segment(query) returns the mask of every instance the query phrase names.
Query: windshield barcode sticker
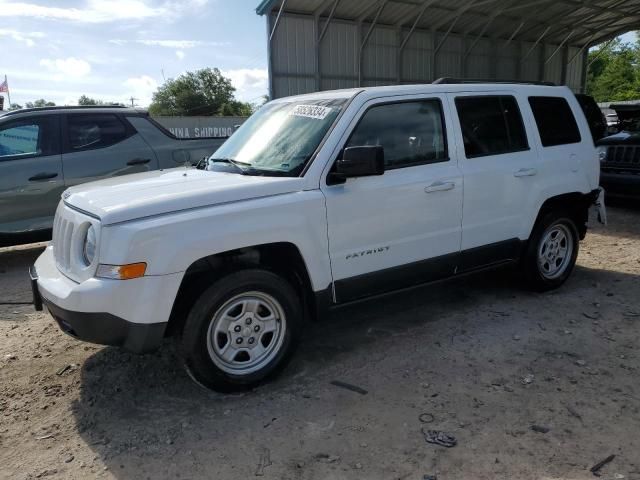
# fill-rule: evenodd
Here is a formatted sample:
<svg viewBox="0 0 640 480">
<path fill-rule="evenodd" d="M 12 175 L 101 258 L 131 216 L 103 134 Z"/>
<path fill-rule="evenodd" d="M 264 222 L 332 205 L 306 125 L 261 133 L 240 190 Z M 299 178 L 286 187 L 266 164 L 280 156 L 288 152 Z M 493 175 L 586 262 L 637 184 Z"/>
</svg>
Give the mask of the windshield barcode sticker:
<svg viewBox="0 0 640 480">
<path fill-rule="evenodd" d="M 316 105 L 298 105 L 291 111 L 291 115 L 296 116 L 311 118 L 321 120 L 325 119 L 332 109 L 329 107 L 320 106 Z"/>
</svg>

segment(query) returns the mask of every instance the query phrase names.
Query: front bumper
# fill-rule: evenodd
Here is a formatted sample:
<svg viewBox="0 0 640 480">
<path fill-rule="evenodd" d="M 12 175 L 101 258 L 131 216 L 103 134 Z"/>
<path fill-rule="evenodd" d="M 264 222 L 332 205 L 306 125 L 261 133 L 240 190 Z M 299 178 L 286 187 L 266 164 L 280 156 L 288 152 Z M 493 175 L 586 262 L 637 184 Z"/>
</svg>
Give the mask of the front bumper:
<svg viewBox="0 0 640 480">
<path fill-rule="evenodd" d="M 606 189 L 607 195 L 640 199 L 640 174 L 626 173 L 620 173 L 608 171 L 601 171 L 600 184 Z"/>
<path fill-rule="evenodd" d="M 161 344 L 172 307 L 182 278 L 182 274 L 175 274 L 147 277 L 127 281 L 92 278 L 78 284 L 60 273 L 55 265 L 52 247 L 48 247 L 39 258 L 30 273 L 35 280 L 32 284 L 35 306 L 40 298 L 62 330 L 73 337 L 92 343 L 119 346 L 136 353 L 141 353 L 153 350 Z"/>
<path fill-rule="evenodd" d="M 152 351 L 158 348 L 163 341 L 166 323 L 142 324 L 132 323 L 108 313 L 91 313 L 70 311 L 58 307 L 46 299 L 42 299 L 49 312 L 63 332 L 77 339 L 88 342 L 105 345 L 119 346 L 135 353 L 144 353 Z"/>
</svg>

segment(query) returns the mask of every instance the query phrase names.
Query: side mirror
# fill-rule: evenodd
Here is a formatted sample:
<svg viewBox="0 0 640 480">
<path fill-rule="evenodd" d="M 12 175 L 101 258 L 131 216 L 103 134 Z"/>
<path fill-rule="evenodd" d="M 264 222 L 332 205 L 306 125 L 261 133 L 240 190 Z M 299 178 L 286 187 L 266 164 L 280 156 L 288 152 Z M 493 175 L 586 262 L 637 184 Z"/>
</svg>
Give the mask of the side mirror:
<svg viewBox="0 0 640 480">
<path fill-rule="evenodd" d="M 356 177 L 380 175 L 384 174 L 384 150 L 382 146 L 359 146 L 345 148 L 343 152 L 342 159 L 337 160 L 333 174 L 338 179 L 343 179 Z"/>
</svg>

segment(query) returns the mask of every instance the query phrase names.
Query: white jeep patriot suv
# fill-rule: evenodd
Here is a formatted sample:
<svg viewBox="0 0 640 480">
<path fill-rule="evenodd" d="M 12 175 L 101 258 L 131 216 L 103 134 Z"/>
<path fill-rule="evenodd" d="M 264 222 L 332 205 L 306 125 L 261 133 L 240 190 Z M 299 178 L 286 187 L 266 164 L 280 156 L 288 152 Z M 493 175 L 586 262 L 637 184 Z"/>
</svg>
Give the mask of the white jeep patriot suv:
<svg viewBox="0 0 640 480">
<path fill-rule="evenodd" d="M 210 388 L 225 391 L 249 388 L 282 369 L 298 341 L 306 317 L 316 318 L 326 309 L 368 297 L 508 263 L 517 263 L 529 285 L 538 291 L 560 287 L 573 270 L 579 246 L 586 233 L 589 208 L 594 203 L 605 218 L 599 181 L 599 161 L 584 114 L 568 88 L 528 84 L 445 84 L 396 86 L 323 92 L 271 101 L 254 114 L 208 161 L 204 169 L 182 168 L 137 174 L 73 187 L 64 192 L 56 214 L 52 241 L 31 270 L 36 306 L 41 298 L 63 331 L 82 340 L 145 352 L 158 347 L 167 335 L 179 334 L 184 362 L 193 379 Z"/>
</svg>

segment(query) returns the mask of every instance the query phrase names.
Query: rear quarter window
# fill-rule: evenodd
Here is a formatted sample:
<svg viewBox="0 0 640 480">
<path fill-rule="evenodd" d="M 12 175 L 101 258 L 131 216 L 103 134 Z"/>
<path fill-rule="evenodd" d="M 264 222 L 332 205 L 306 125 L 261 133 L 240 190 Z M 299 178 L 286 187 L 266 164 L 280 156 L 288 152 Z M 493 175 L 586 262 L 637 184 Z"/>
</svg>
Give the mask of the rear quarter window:
<svg viewBox="0 0 640 480">
<path fill-rule="evenodd" d="M 529 102 L 533 113 L 543 146 L 549 147 L 568 144 L 572 144 L 581 142 L 581 135 L 574 115 L 566 99 L 559 97 L 550 97 L 534 96 L 529 98 Z"/>
</svg>

